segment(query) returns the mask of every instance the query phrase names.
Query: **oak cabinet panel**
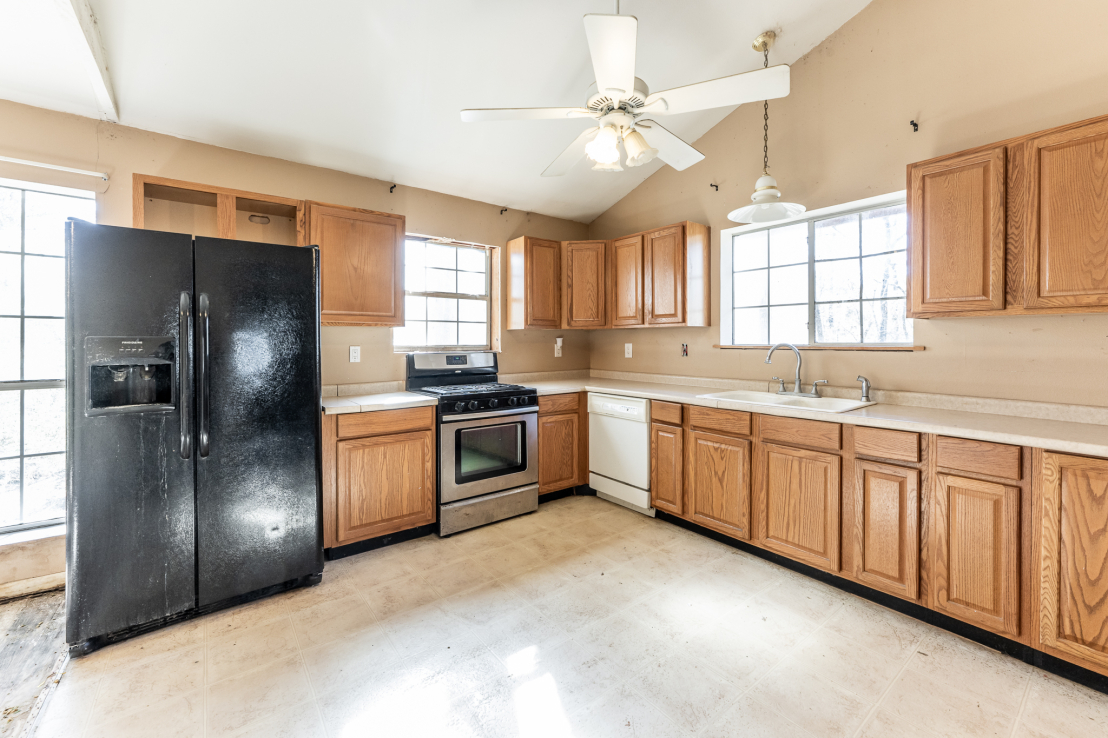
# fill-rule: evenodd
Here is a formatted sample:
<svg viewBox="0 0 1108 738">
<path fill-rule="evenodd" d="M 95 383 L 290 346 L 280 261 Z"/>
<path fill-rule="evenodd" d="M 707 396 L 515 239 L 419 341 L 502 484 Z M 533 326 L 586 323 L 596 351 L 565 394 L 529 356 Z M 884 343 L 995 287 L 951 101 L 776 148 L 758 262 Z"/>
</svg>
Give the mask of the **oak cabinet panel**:
<svg viewBox="0 0 1108 738">
<path fill-rule="evenodd" d="M 507 325 L 509 329 L 542 328 L 561 328 L 561 242 L 528 237 L 521 237 L 508 242 L 508 312 Z"/>
<path fill-rule="evenodd" d="M 565 413 L 578 410 L 581 405 L 581 394 L 576 392 L 553 395 L 544 395 L 538 397 L 538 411 L 540 415 L 556 414 Z"/>
<path fill-rule="evenodd" d="M 611 326 L 643 325 L 644 320 L 643 287 L 643 235 L 636 235 L 612 241 L 609 248 L 611 276 Z"/>
<path fill-rule="evenodd" d="M 860 426 L 855 426 L 853 433 L 854 450 L 856 454 L 916 463 L 920 461 L 920 437 L 918 433 Z"/>
<path fill-rule="evenodd" d="M 688 432 L 687 502 L 686 517 L 694 522 L 741 539 L 750 539 L 751 477 L 751 441 L 692 430 Z"/>
<path fill-rule="evenodd" d="M 321 322 L 325 325 L 363 325 L 400 326 L 404 324 L 403 293 L 405 218 L 401 216 L 313 203 L 308 203 L 309 243 L 319 246 L 321 278 Z"/>
<path fill-rule="evenodd" d="M 1108 460 L 1076 457 L 1044 452 L 1041 476 L 1041 520 L 1036 540 L 1039 547 L 1039 641 L 1041 645 L 1061 652 L 1062 656 L 1083 659 L 1102 671 L 1108 670 Z"/>
<path fill-rule="evenodd" d="M 842 449 L 842 427 L 838 423 L 792 418 L 781 416 L 759 415 L 759 432 L 760 438 L 784 443 L 836 450 Z"/>
<path fill-rule="evenodd" d="M 933 572 L 932 607 L 989 630 L 1012 636 L 1019 636 L 1019 488 L 938 473 L 934 484 L 930 519 L 932 568 Z"/>
<path fill-rule="evenodd" d="M 435 481 L 434 430 L 418 432 L 339 441 L 337 445 L 337 543 L 342 544 L 435 522 Z"/>
<path fill-rule="evenodd" d="M 644 238 L 644 301 L 645 323 L 649 325 L 666 324 L 682 324 L 685 320 L 685 250 L 684 227 L 679 225 L 669 227 L 646 234 Z"/>
<path fill-rule="evenodd" d="M 762 477 L 759 502 L 761 541 L 765 547 L 812 566 L 832 572 L 838 572 L 840 560 L 841 460 L 836 455 L 761 443 L 761 463 Z"/>
<path fill-rule="evenodd" d="M 683 466 L 684 462 L 683 443 L 683 432 L 681 428 L 652 422 L 650 441 L 650 485 L 651 505 L 656 508 L 679 515 L 683 514 Z"/>
<path fill-rule="evenodd" d="M 563 242 L 562 247 L 563 269 L 565 276 L 563 314 L 564 328 L 600 328 L 606 325 L 606 241 L 586 241 L 581 242 Z"/>
<path fill-rule="evenodd" d="M 656 400 L 652 400 L 650 404 L 650 417 L 653 422 L 665 423 L 678 426 L 682 424 L 683 414 L 683 406 L 680 404 Z"/>
<path fill-rule="evenodd" d="M 998 146 L 991 149 L 911 166 L 909 172 L 910 242 L 910 311 L 915 315 L 982 310 L 1002 310 L 1005 303 L 1006 147 Z"/>
<path fill-rule="evenodd" d="M 937 466 L 968 472 L 1018 481 L 1021 477 L 1021 447 L 967 439 L 936 436 Z"/>
<path fill-rule="evenodd" d="M 538 423 L 539 469 L 539 492 L 543 493 L 575 486 L 578 482 L 579 414 L 575 412 L 563 414 L 539 416 Z"/>
<path fill-rule="evenodd" d="M 741 411 L 725 410 L 692 405 L 687 408 L 690 426 L 695 429 L 710 430 L 726 434 L 741 435 L 751 435 L 752 417 L 751 413 Z"/>
<path fill-rule="evenodd" d="M 854 577 L 872 587 L 913 601 L 919 598 L 919 512 L 919 474 L 917 470 L 860 460 L 855 462 L 854 487 L 853 555 Z"/>
</svg>

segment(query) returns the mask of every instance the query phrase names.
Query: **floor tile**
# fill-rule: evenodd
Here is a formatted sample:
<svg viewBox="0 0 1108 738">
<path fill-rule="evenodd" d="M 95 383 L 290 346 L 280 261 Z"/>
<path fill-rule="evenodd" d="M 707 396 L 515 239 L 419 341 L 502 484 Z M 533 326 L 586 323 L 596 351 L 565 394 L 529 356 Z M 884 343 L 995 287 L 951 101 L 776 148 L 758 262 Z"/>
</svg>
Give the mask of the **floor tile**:
<svg viewBox="0 0 1108 738">
<path fill-rule="evenodd" d="M 474 626 L 455 615 L 449 613 L 436 603 L 400 614 L 381 622 L 392 644 L 402 658 L 415 654 L 433 645 L 471 630 Z"/>
<path fill-rule="evenodd" d="M 567 632 L 572 633 L 612 614 L 616 609 L 610 604 L 592 596 L 590 590 L 578 582 L 531 603 L 537 610 Z"/>
<path fill-rule="evenodd" d="M 538 657 L 546 646 L 558 643 L 568 638 L 568 633 L 556 623 L 528 604 L 520 609 L 478 628 L 475 632 L 492 653 L 507 665 L 510 671 Z"/>
<path fill-rule="evenodd" d="M 438 603 L 447 612 L 473 626 L 483 626 L 526 605 L 526 601 L 517 595 L 513 589 L 502 581 L 493 581 L 444 599 Z"/>
<path fill-rule="evenodd" d="M 202 688 L 194 691 L 168 699 L 149 709 L 130 714 L 119 719 L 93 726 L 84 734 L 85 738 L 144 738 L 155 735 L 159 738 L 203 738 L 205 729 L 204 722 L 204 693 Z"/>
<path fill-rule="evenodd" d="M 936 631 L 922 642 L 911 659 L 908 668 L 930 675 L 934 679 L 943 681 L 961 690 L 1000 702 L 1014 713 L 1019 709 L 1028 681 L 1035 669 L 1028 665 L 978 644 L 970 642 L 948 633 Z"/>
<path fill-rule="evenodd" d="M 544 561 L 543 557 L 533 550 L 516 541 L 505 546 L 476 553 L 471 558 L 478 566 L 494 578 L 501 578 L 514 575 L 541 565 Z"/>
<path fill-rule="evenodd" d="M 554 646 L 537 650 L 537 657 L 533 662 L 524 664 L 522 659 L 518 659 L 512 674 L 520 688 L 527 692 L 529 684 L 538 683 L 551 685 L 568 711 L 578 710 L 594 702 L 609 689 L 615 687 L 620 680 L 619 673 L 589 648 L 573 640 L 566 640 Z M 546 687 L 540 688 L 549 691 Z"/>
<path fill-rule="evenodd" d="M 369 605 L 372 612 L 379 619 L 386 619 L 394 615 L 429 604 L 446 595 L 439 593 L 420 575 L 406 575 L 362 591 L 362 596 Z"/>
<path fill-rule="evenodd" d="M 866 702 L 875 702 L 891 684 L 903 667 L 906 659 L 893 659 L 866 649 L 830 630 L 820 629 L 800 644 L 782 665 L 784 671 L 802 670 L 851 692 Z"/>
<path fill-rule="evenodd" d="M 601 620 L 576 632 L 573 639 L 589 649 L 598 657 L 626 676 L 636 675 L 650 664 L 667 654 L 672 645 L 671 641 L 662 637 L 654 630 L 624 611 Z"/>
<path fill-rule="evenodd" d="M 203 643 L 205 636 L 205 627 L 201 620 L 193 619 L 107 646 L 89 655 L 80 658 L 86 665 L 96 667 L 114 668 L 123 663 L 133 664 L 146 659 L 158 657 L 179 650 L 194 647 Z"/>
<path fill-rule="evenodd" d="M 701 734 L 701 738 L 734 738 L 739 735 L 745 738 L 812 738 L 810 734 L 784 717 L 764 702 L 745 695 L 719 719 L 715 721 Z"/>
<path fill-rule="evenodd" d="M 287 595 L 279 595 L 216 612 L 199 619 L 206 639 L 215 639 L 239 631 L 251 628 L 281 618 L 287 618 L 289 613 Z M 320 585 L 312 589 L 323 589 Z"/>
<path fill-rule="evenodd" d="M 300 656 L 296 655 L 262 668 L 223 680 L 207 687 L 207 733 L 217 735 L 237 730 L 259 720 L 299 714 L 301 704 L 312 702 L 313 694 L 305 667 Z"/>
<path fill-rule="evenodd" d="M 320 714 L 315 702 L 309 702 L 301 705 L 290 713 L 274 717 L 267 717 L 249 724 L 245 727 L 233 733 L 233 738 L 327 738 Z"/>
<path fill-rule="evenodd" d="M 924 725 L 940 735 L 977 736 L 1006 736 L 1011 732 L 1017 714 L 1003 703 L 969 693 L 945 679 L 907 669 L 898 678 L 880 704 L 880 710 L 890 714 L 902 723 Z"/>
<path fill-rule="evenodd" d="M 204 669 L 205 647 L 201 645 L 175 650 L 159 656 L 116 668 L 105 674 L 93 709 L 92 724 L 102 724 L 126 715 L 149 709 L 181 695 L 200 689 L 204 683 Z"/>
<path fill-rule="evenodd" d="M 775 710 L 787 716 L 793 722 L 816 736 L 841 737 L 850 736 L 861 726 L 868 714 L 871 704 L 829 682 L 805 672 L 799 672 L 785 668 L 785 664 L 781 664 L 753 688 L 750 695 L 759 701 L 773 706 Z"/>
<path fill-rule="evenodd" d="M 906 722 L 898 719 L 889 710 L 881 708 L 865 723 L 857 738 L 944 738 L 928 729 L 926 725 Z"/>
<path fill-rule="evenodd" d="M 825 627 L 872 650 L 892 658 L 903 658 L 911 654 L 922 638 L 936 630 L 929 626 L 875 604 L 852 597 L 828 620 Z"/>
<path fill-rule="evenodd" d="M 654 704 L 673 720 L 676 724 L 691 732 L 699 731 L 722 713 L 738 696 L 736 685 L 720 673 L 704 663 L 672 650 L 649 663 L 643 671 L 636 675 L 634 682 L 637 689 L 642 693 L 650 696 Z"/>
<path fill-rule="evenodd" d="M 546 560 L 553 560 L 564 556 L 583 547 L 578 541 L 567 536 L 558 529 L 547 529 L 519 542 L 529 548 Z"/>
<path fill-rule="evenodd" d="M 622 685 L 606 695 L 595 705 L 582 713 L 571 715 L 570 720 L 577 735 L 592 738 L 684 738 L 691 735 L 675 723 L 641 694 L 627 685 Z"/>
<path fill-rule="evenodd" d="M 373 612 L 362 597 L 357 595 L 350 595 L 339 599 L 325 602 L 291 614 L 301 648 L 308 648 L 346 637 L 376 622 Z"/>
<path fill-rule="evenodd" d="M 1021 728 L 1027 735 L 1048 738 L 1080 738 L 1098 736 L 1108 736 L 1108 696 L 1044 672 L 1038 672 L 1031 677 L 1031 682 L 1021 720 Z"/>
<path fill-rule="evenodd" d="M 836 589 L 818 582 L 792 576 L 766 588 L 759 596 L 767 602 L 777 604 L 815 623 L 820 623 L 832 616 L 845 602 L 849 596 Z"/>
<path fill-rule="evenodd" d="M 401 659 L 401 653 L 393 644 L 384 625 L 376 624 L 365 628 L 348 637 L 302 651 L 304 662 L 316 693 L 328 692 L 339 688 L 365 673 L 391 664 Z"/>
<path fill-rule="evenodd" d="M 299 650 L 297 639 L 291 620 L 286 616 L 280 619 L 211 639 L 207 642 L 207 681 L 211 683 L 260 666 L 272 661 L 296 655 Z"/>
<path fill-rule="evenodd" d="M 445 598 L 474 588 L 493 580 L 495 576 L 469 558 L 460 558 L 451 563 L 431 570 L 424 573 L 424 578 L 433 592 L 428 592 L 433 596 Z"/>
<path fill-rule="evenodd" d="M 417 573 L 415 566 L 403 553 L 391 550 L 387 547 L 352 556 L 343 560 L 347 572 L 345 577 L 357 583 L 359 587 L 366 588 L 375 586 L 400 577 Z"/>
</svg>

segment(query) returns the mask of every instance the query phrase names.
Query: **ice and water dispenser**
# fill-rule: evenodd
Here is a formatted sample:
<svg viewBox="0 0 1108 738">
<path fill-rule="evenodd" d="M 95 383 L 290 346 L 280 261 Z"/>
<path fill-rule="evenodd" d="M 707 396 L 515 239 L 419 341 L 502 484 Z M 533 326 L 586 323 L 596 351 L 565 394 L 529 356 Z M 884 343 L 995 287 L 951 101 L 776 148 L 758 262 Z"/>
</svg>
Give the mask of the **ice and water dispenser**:
<svg viewBox="0 0 1108 738">
<path fill-rule="evenodd" d="M 153 337 L 113 337 L 91 336 L 85 339 L 86 366 L 88 374 L 88 402 L 85 414 L 89 416 L 122 413 L 151 412 L 174 410 L 176 399 L 174 391 L 175 351 L 176 340 L 173 336 Z"/>
</svg>

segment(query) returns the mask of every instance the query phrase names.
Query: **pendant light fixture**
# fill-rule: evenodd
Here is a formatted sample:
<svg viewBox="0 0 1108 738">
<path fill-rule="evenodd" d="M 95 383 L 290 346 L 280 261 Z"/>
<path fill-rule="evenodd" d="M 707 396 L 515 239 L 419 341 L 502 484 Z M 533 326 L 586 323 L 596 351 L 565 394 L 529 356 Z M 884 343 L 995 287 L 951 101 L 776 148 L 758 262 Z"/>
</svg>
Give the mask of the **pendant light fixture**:
<svg viewBox="0 0 1108 738">
<path fill-rule="evenodd" d="M 803 205 L 780 201 L 781 193 L 777 186 L 776 179 L 769 174 L 768 153 L 768 100 L 764 100 L 764 121 L 763 172 L 756 182 L 754 192 L 751 197 L 752 204 L 737 209 L 728 214 L 728 219 L 734 222 L 746 224 L 765 224 L 788 219 L 804 213 L 806 209 Z M 775 32 L 767 31 L 756 38 L 752 46 L 754 50 L 764 52 L 764 68 L 768 68 L 768 56 L 770 48 L 775 39 Z"/>
</svg>

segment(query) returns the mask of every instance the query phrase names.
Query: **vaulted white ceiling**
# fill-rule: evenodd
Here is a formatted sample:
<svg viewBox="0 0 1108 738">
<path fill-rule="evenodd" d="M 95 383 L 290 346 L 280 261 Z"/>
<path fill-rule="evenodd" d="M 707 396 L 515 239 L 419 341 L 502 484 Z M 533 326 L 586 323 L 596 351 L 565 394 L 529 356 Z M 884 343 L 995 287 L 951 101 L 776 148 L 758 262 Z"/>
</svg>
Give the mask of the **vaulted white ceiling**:
<svg viewBox="0 0 1108 738">
<path fill-rule="evenodd" d="M 618 173 L 593 172 L 583 161 L 562 178 L 541 178 L 540 173 L 590 121 L 566 120 L 462 124 L 461 108 L 583 106 L 593 77 L 582 21 L 584 13 L 614 13 L 616 0 L 234 0 L 191 0 L 182 4 L 136 0 L 91 0 L 122 124 L 241 150 L 334 169 L 510 207 L 589 222 L 663 165 L 659 162 Z M 770 63 L 793 63 L 868 4 L 867 0 L 623 0 L 619 11 L 639 18 L 637 74 L 655 91 L 759 68 L 763 60 L 749 45 L 766 28 L 780 33 Z M 68 0 L 0 3 L 0 98 L 91 116 L 101 114 L 82 56 L 73 49 L 74 35 L 56 30 Z M 666 118 L 666 126 L 691 144 L 734 109 L 727 108 Z"/>
</svg>

